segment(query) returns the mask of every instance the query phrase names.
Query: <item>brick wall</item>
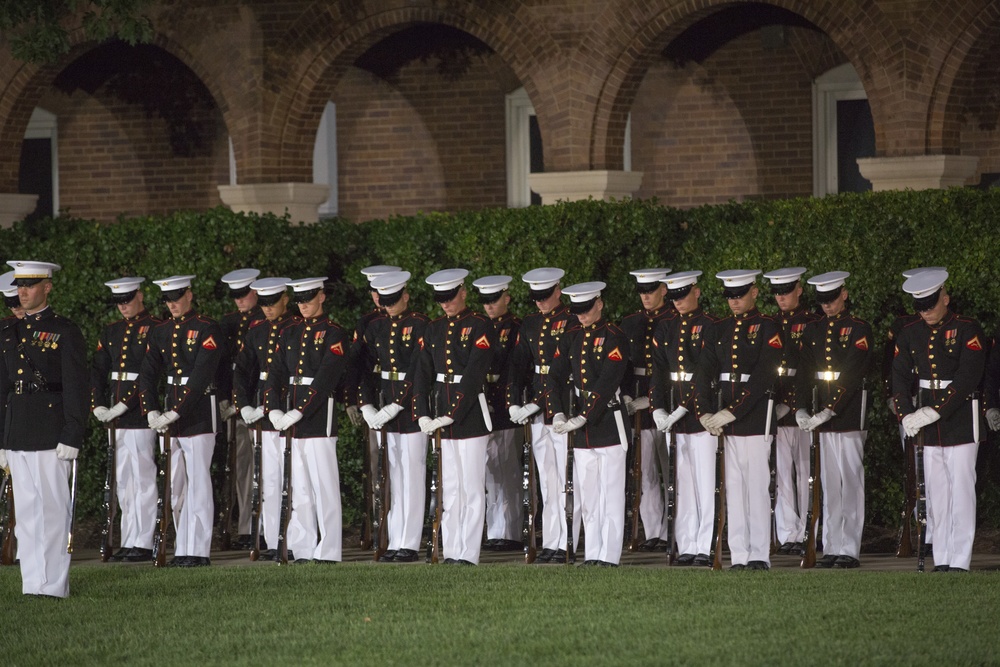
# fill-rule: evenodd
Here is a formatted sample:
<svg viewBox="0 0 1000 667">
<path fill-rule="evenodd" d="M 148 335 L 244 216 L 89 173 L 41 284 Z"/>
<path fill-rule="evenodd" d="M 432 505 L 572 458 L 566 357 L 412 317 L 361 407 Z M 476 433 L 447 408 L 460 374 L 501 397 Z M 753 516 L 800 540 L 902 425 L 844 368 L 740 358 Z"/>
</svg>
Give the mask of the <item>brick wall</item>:
<svg viewBox="0 0 1000 667">
<path fill-rule="evenodd" d="M 804 70 L 802 62 L 790 46 L 764 50 L 759 32 L 753 32 L 728 43 L 700 64 L 690 63 L 681 68 L 659 59 L 648 71 L 632 107 L 632 170 L 646 172 L 638 197 L 658 197 L 663 203 L 684 207 L 761 196 L 769 198 L 807 196 L 812 194 L 812 144 L 811 75 Z M 795 28 L 785 29 L 808 33 L 805 38 L 823 47 L 816 33 Z"/>
<path fill-rule="evenodd" d="M 337 129 L 340 215 L 350 219 L 363 220 L 421 211 L 470 209 L 506 205 L 504 92 L 483 58 L 473 57 L 471 68 L 454 81 L 441 77 L 432 60 L 404 65 L 393 84 L 359 69 L 351 68 L 338 84 L 333 99 L 337 107 Z"/>
<path fill-rule="evenodd" d="M 170 143 L 165 121 L 157 116 L 149 117 L 141 106 L 123 102 L 100 89 L 91 95 L 79 89 L 70 94 L 51 92 L 38 104 L 58 117 L 59 207 L 74 216 L 109 221 L 120 215 L 161 214 L 183 209 L 203 209 L 220 205 L 217 186 L 229 182 L 227 133 L 218 110 L 212 110 L 201 126 L 215 129 L 204 148 L 193 156 L 177 155 Z"/>
</svg>

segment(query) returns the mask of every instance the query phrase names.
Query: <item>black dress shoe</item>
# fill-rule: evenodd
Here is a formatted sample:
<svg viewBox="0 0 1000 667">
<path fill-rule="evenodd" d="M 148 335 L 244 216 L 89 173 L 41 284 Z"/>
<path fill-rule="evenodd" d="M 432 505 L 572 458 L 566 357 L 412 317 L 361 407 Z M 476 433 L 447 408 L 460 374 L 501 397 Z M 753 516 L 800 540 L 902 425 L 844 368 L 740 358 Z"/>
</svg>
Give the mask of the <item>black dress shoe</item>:
<svg viewBox="0 0 1000 667">
<path fill-rule="evenodd" d="M 333 565 L 337 564 L 337 561 L 332 560 L 316 559 L 311 560 L 314 564 L 327 565 Z"/>
<path fill-rule="evenodd" d="M 768 562 L 756 560 L 754 561 L 750 561 L 747 565 L 747 569 L 757 571 L 766 571 L 770 569 Z"/>
<path fill-rule="evenodd" d="M 396 552 L 392 562 L 414 562 L 419 559 L 419 555 L 417 551 L 409 549 L 401 549 Z"/>
<path fill-rule="evenodd" d="M 682 554 L 677 557 L 674 564 L 680 566 L 688 566 L 693 565 L 695 560 L 697 558 L 695 554 Z"/>
<path fill-rule="evenodd" d="M 729 570 L 732 571 L 741 571 L 746 570 L 747 566 L 743 564 L 734 564 L 730 566 Z"/>
<path fill-rule="evenodd" d="M 567 561 L 567 555 L 566 551 L 562 549 L 557 549 L 554 553 L 550 561 L 549 562 L 553 564 L 565 564 Z"/>
<path fill-rule="evenodd" d="M 601 567 L 606 568 L 617 568 L 618 564 L 605 561 L 598 561 L 598 565 Z"/>
<path fill-rule="evenodd" d="M 152 550 L 135 547 L 134 546 L 124 558 L 124 562 L 147 562 L 152 560 Z"/>
<path fill-rule="evenodd" d="M 495 538 L 491 538 L 486 540 L 483 544 L 484 549 L 492 551 L 497 550 L 498 544 L 500 540 Z"/>
<path fill-rule="evenodd" d="M 192 567 L 206 567 L 211 565 L 210 558 L 208 557 L 193 557 L 192 563 Z"/>
<path fill-rule="evenodd" d="M 389 562 L 393 562 L 396 555 L 398 551 L 392 550 L 387 550 L 383 555 L 379 557 L 378 562 L 388 563 Z"/>
<path fill-rule="evenodd" d="M 190 567 L 190 561 L 192 557 L 188 556 L 174 556 L 168 563 L 168 567 Z"/>
<path fill-rule="evenodd" d="M 242 534 L 237 536 L 235 540 L 232 541 L 232 550 L 251 550 L 253 543 L 252 536 L 248 534 Z"/>
<path fill-rule="evenodd" d="M 277 551 L 274 549 L 267 549 L 261 551 L 259 555 L 259 560 L 268 561 L 275 560 L 277 556 Z"/>
<path fill-rule="evenodd" d="M 777 549 L 777 553 L 781 555 L 789 555 L 796 544 L 792 542 L 785 542 Z"/>
<path fill-rule="evenodd" d="M 313 562 L 311 559 L 302 558 L 293 560 L 289 559 L 289 564 L 299 565 L 303 565 L 310 564 Z"/>
<path fill-rule="evenodd" d="M 453 565 L 457 564 L 457 560 L 453 558 L 446 558 L 443 562 L 442 564 L 447 565 Z"/>
<path fill-rule="evenodd" d="M 515 540 L 501 539 L 496 546 L 496 550 L 506 552 L 523 551 L 524 547 L 523 543 Z"/>
<path fill-rule="evenodd" d="M 125 558 L 125 557 L 131 553 L 132 549 L 123 547 L 117 551 L 112 554 L 108 559 L 109 562 L 122 562 Z"/>
<path fill-rule="evenodd" d="M 476 564 L 468 560 L 464 559 L 459 559 L 456 564 L 462 566 L 475 566 Z"/>
<path fill-rule="evenodd" d="M 537 554 L 535 562 L 538 563 L 549 563 L 552 559 L 556 552 L 556 551 L 551 549 L 545 548 L 541 552 Z"/>
<path fill-rule="evenodd" d="M 932 572 L 949 572 L 950 569 L 948 565 L 937 565 L 933 568 Z"/>
<path fill-rule="evenodd" d="M 967 569 L 955 567 L 947 566 L 945 566 L 948 567 L 948 572 L 966 573 L 969 571 Z"/>
<path fill-rule="evenodd" d="M 692 562 L 690 564 L 694 566 L 702 567 L 707 566 L 711 566 L 712 562 L 711 558 L 706 554 L 699 554 L 694 557 Z"/>
<path fill-rule="evenodd" d="M 827 568 L 832 568 L 838 558 L 838 556 L 834 554 L 826 554 L 816 562 L 816 567 Z"/>
<path fill-rule="evenodd" d="M 847 569 L 851 569 L 860 567 L 860 561 L 854 557 L 843 555 L 836 558 L 835 565 L 838 568 Z"/>
<path fill-rule="evenodd" d="M 639 551 L 643 551 L 647 552 L 656 550 L 659 541 L 658 538 L 650 538 L 638 546 Z"/>
<path fill-rule="evenodd" d="M 793 546 L 789 553 L 791 555 L 800 556 L 804 556 L 806 551 L 805 544 L 801 542 L 795 542 Z"/>
<path fill-rule="evenodd" d="M 578 566 L 582 567 L 588 567 L 595 566 L 599 565 L 600 561 L 593 559 L 585 560 L 585 561 Z"/>
</svg>

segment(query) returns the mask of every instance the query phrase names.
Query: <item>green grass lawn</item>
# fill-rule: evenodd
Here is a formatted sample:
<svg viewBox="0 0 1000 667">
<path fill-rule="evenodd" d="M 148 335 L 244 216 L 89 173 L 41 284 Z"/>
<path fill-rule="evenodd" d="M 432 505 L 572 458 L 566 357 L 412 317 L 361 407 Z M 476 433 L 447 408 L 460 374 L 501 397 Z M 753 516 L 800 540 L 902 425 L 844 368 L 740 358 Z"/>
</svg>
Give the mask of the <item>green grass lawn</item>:
<svg viewBox="0 0 1000 667">
<path fill-rule="evenodd" d="M 491 564 L 475 568 L 362 564 L 184 569 L 118 566 L 73 567 L 69 600 L 22 597 L 18 568 L 0 568 L 0 665 L 196 665 L 219 664 L 288 665 L 485 664 L 489 665 L 678 664 L 804 665 L 859 664 L 958 665 L 1000 663 L 1000 573 L 978 572 L 962 575 L 856 571 L 739 573 L 629 567 L 614 570 Z"/>
</svg>

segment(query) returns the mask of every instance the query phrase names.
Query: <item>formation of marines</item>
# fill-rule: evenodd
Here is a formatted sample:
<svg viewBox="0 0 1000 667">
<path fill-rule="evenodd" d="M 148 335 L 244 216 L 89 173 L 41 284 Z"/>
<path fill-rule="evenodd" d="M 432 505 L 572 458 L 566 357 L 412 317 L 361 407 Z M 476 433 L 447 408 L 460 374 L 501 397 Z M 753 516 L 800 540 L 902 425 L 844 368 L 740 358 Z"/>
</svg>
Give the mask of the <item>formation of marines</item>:
<svg viewBox="0 0 1000 667">
<path fill-rule="evenodd" d="M 603 281 L 562 287 L 563 270 L 544 266 L 521 276 L 537 309 L 520 321 L 509 312 L 511 276 L 484 276 L 472 282 L 483 312 L 470 309 L 466 269 L 447 269 L 425 278 L 442 313 L 434 318 L 410 310 L 409 273 L 391 265 L 365 268 L 374 305 L 350 333 L 324 315 L 327 277 L 263 277 L 249 267 L 222 276 L 238 310 L 217 322 L 196 312 L 191 274 L 153 280 L 171 317 L 162 321 L 145 310 L 141 277 L 124 276 L 105 283 L 122 318 L 103 328 L 88 375 L 81 329 L 47 305 L 58 264 L 12 260 L 0 286 L 11 315 L 0 322 L 0 466 L 8 470 L 16 503 L 15 536 L 25 594 L 67 597 L 75 495 L 75 463 L 91 415 L 108 429 L 120 523 L 120 546 L 106 560 L 140 562 L 162 556 L 168 520 L 176 533 L 170 566 L 208 566 L 216 514 L 211 469 L 218 431 L 229 429 L 227 470 L 238 507 L 235 545 L 260 559 L 296 563 L 335 563 L 342 558 L 342 514 L 337 448 L 340 406 L 357 426 L 367 427 L 365 476 L 382 480 L 365 499 L 377 561 L 416 562 L 425 543 L 440 544 L 444 564 L 476 565 L 482 549 L 520 550 L 536 539 L 525 511 L 540 518 L 542 550 L 531 558 L 537 564 L 573 562 L 584 534 L 584 566 L 618 566 L 625 543 L 632 548 L 666 552 L 675 566 L 719 566 L 724 524 L 732 569 L 768 570 L 772 553 L 805 554 L 811 539 L 823 542 L 819 567 L 858 568 L 864 517 L 864 447 L 872 395 L 865 382 L 875 346 L 870 325 L 851 314 L 847 272 L 835 271 L 808 278 L 802 266 L 764 273 L 780 312 L 775 318 L 760 312 L 761 270 L 730 270 L 716 274 L 731 313 L 717 318 L 701 310 L 701 271 L 633 270 L 641 308 L 617 325 L 604 318 Z M 885 366 L 887 394 L 905 443 L 917 442 L 926 533 L 920 558 L 933 547 L 934 571 L 967 571 L 975 529 L 975 460 L 985 425 L 1000 430 L 1000 390 L 985 373 L 989 344 L 979 324 L 950 310 L 944 268 L 908 271 L 901 289 L 912 297 L 914 313 L 893 324 Z M 161 452 L 170 474 L 158 493 L 157 457 Z M 537 475 L 538 496 L 527 499 L 529 462 Z M 807 515 L 822 516 L 822 536 L 811 535 Z M 804 306 L 807 284 L 819 308 L 812 312 Z M 813 485 L 822 486 L 822 508 L 813 505 Z M 428 485 L 428 446 L 435 462 Z M 1000 352 L 988 360 L 1000 372 Z"/>
</svg>

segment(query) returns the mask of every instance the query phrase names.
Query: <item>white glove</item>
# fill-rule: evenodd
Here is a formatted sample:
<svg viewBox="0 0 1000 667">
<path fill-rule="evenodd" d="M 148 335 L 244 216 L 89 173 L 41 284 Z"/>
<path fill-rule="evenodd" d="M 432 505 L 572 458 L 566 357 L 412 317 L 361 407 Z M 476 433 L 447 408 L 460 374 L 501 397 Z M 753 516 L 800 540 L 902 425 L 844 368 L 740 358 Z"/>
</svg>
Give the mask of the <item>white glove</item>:
<svg viewBox="0 0 1000 667">
<path fill-rule="evenodd" d="M 128 411 L 128 406 L 123 402 L 118 402 L 109 409 L 105 416 L 105 421 L 110 421 L 119 417 Z"/>
<path fill-rule="evenodd" d="M 986 413 L 986 418 L 989 429 L 995 432 L 1000 430 L 1000 409 L 994 408 L 990 408 Z"/>
<path fill-rule="evenodd" d="M 259 406 L 255 408 L 250 406 L 244 406 L 240 411 L 241 416 L 246 424 L 249 425 L 253 424 L 260 420 L 265 416 L 265 412 L 263 406 Z"/>
<path fill-rule="evenodd" d="M 659 411 L 664 413 L 666 417 L 662 424 L 663 428 L 660 429 L 666 432 L 670 430 L 674 424 L 686 415 L 688 412 L 687 408 L 680 406 L 666 416 L 665 411 Z M 657 427 L 660 428 L 661 423 L 657 422 Z"/>
<path fill-rule="evenodd" d="M 552 430 L 558 433 L 562 433 L 561 428 L 566 424 L 567 418 L 565 414 L 560 412 L 555 414 L 552 421 Z"/>
<path fill-rule="evenodd" d="M 268 418 L 275 429 L 280 430 L 279 423 L 284 417 L 285 412 L 279 409 L 275 409 L 268 412 Z"/>
<path fill-rule="evenodd" d="M 109 408 L 102 406 L 95 406 L 92 411 L 93 414 L 98 421 L 103 422 L 107 422 L 106 415 L 109 411 Z"/>
<path fill-rule="evenodd" d="M 666 432 L 671 426 L 669 413 L 663 409 L 655 409 L 652 415 L 656 430 Z"/>
<path fill-rule="evenodd" d="M 811 416 L 806 409 L 800 409 L 796 411 L 795 418 L 799 428 L 803 430 L 807 430 L 807 426 L 811 420 Z"/>
<path fill-rule="evenodd" d="M 56 455 L 59 460 L 68 461 L 74 460 L 78 457 L 79 448 L 72 447 L 59 443 L 56 449 Z"/>
<path fill-rule="evenodd" d="M 939 420 L 941 415 L 931 407 L 924 407 L 911 414 L 904 416 L 902 423 L 905 432 L 908 437 L 915 437 L 922 428 Z"/>
<path fill-rule="evenodd" d="M 228 400 L 224 400 L 219 403 L 220 415 L 223 421 L 228 419 L 237 413 L 237 408 Z"/>
<path fill-rule="evenodd" d="M 428 436 L 432 434 L 436 429 L 435 420 L 429 417 L 423 416 L 418 419 L 418 425 L 421 431 Z"/>
<path fill-rule="evenodd" d="M 385 424 L 394 419 L 395 419 L 402 410 L 402 406 L 394 402 L 385 406 L 377 413 L 372 422 L 371 427 L 376 430 L 381 429 Z"/>
<path fill-rule="evenodd" d="M 527 424 L 531 417 L 540 411 L 540 407 L 534 403 L 524 405 L 520 414 L 519 424 Z"/>
<path fill-rule="evenodd" d="M 560 428 L 555 430 L 560 433 L 567 433 L 581 428 L 587 422 L 586 417 L 579 415 L 573 417 L 561 424 Z"/>
<path fill-rule="evenodd" d="M 778 403 L 775 408 L 775 412 L 777 420 L 780 420 L 786 416 L 791 411 L 790 407 L 784 404 Z"/>
<path fill-rule="evenodd" d="M 828 422 L 836 414 L 828 408 L 824 408 L 822 411 L 811 417 L 803 428 L 806 432 L 811 432 L 824 423 Z"/>
<path fill-rule="evenodd" d="M 629 415 L 633 415 L 636 411 L 648 409 L 650 406 L 650 401 L 648 396 L 643 396 L 633 400 L 628 397 L 624 397 L 630 399 L 626 401 L 626 408 Z"/>
<path fill-rule="evenodd" d="M 433 426 L 433 430 L 437 430 L 449 426 L 454 423 L 454 419 L 448 416 L 441 416 L 441 417 L 434 419 L 432 424 Z"/>
<path fill-rule="evenodd" d="M 162 417 L 162 415 L 159 411 L 153 410 L 147 414 L 147 422 L 150 429 L 156 429 L 158 424 Z"/>
<path fill-rule="evenodd" d="M 360 427 L 362 423 L 366 423 L 365 422 L 357 405 L 348 405 L 345 410 L 348 417 L 352 425 L 356 427 Z"/>
<path fill-rule="evenodd" d="M 510 421 L 516 424 L 520 423 L 520 416 L 522 411 L 522 407 L 517 405 L 511 405 L 508 410 Z"/>
<path fill-rule="evenodd" d="M 723 409 L 712 415 L 709 418 L 705 423 L 710 433 L 714 435 L 721 435 L 725 426 L 736 419 L 734 415 L 727 409 Z"/>
<path fill-rule="evenodd" d="M 718 435 L 722 432 L 713 432 L 713 429 L 709 428 L 709 424 L 711 423 L 711 420 L 714 415 L 712 413 L 708 413 L 703 415 L 699 419 L 699 421 L 706 431 L 713 435 Z"/>
<path fill-rule="evenodd" d="M 6 450 L 0 449 L 0 468 L 4 469 L 8 468 L 7 454 Z"/>
<path fill-rule="evenodd" d="M 369 427 L 370 428 L 374 429 L 375 418 L 379 411 L 371 404 L 366 404 L 361 406 L 360 411 L 362 417 Z"/>
<path fill-rule="evenodd" d="M 280 422 L 280 424 L 275 425 L 276 429 L 280 431 L 286 431 L 302 419 L 303 415 L 300 410 L 294 409 L 285 413 Z"/>
</svg>

